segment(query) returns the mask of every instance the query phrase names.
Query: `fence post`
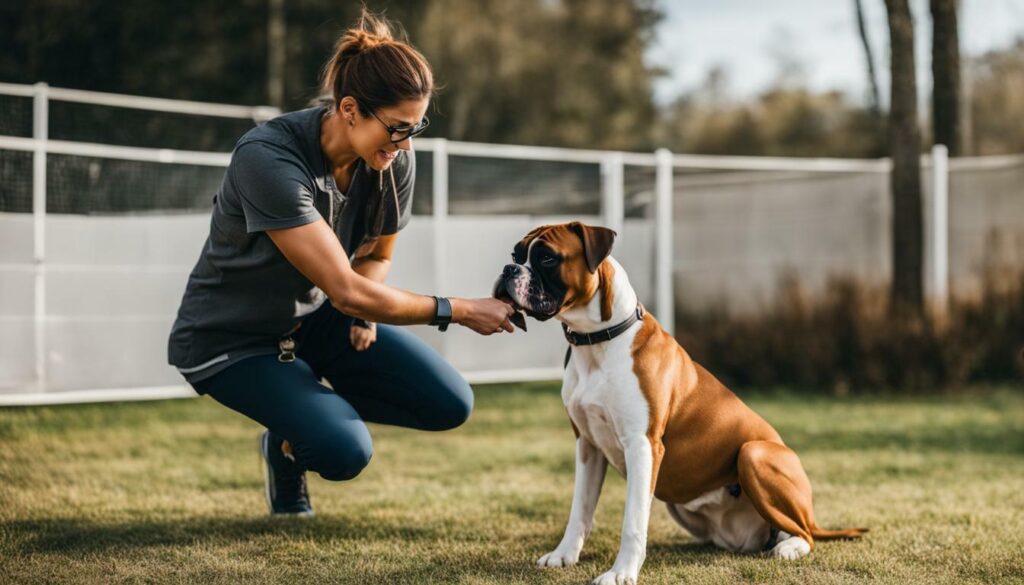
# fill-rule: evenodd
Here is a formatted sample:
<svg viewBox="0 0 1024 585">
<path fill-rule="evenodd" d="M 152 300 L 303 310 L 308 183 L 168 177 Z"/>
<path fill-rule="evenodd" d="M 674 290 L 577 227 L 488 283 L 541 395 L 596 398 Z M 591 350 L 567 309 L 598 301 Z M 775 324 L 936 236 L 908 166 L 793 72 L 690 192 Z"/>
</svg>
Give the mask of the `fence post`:
<svg viewBox="0 0 1024 585">
<path fill-rule="evenodd" d="M 49 89 L 47 83 L 35 83 L 33 95 L 33 137 L 35 141 L 33 155 L 33 252 L 34 274 L 34 313 L 33 317 L 36 390 L 43 393 L 47 387 L 46 364 L 46 278 L 45 251 L 47 143 L 48 135 L 48 97 Z"/>
<path fill-rule="evenodd" d="M 624 219 L 624 158 L 622 152 L 610 152 L 601 163 L 602 188 L 602 216 L 604 225 L 616 231 L 621 238 Z"/>
<path fill-rule="evenodd" d="M 931 235 L 932 261 L 931 288 L 934 302 L 941 311 L 945 311 L 948 304 L 949 267 L 948 262 L 948 192 L 949 184 L 948 151 L 947 146 L 940 144 L 935 144 L 932 149 L 933 194 L 932 209 L 932 231 Z"/>
<path fill-rule="evenodd" d="M 447 269 L 446 252 L 446 239 L 449 196 L 448 163 L 448 155 L 447 140 L 443 138 L 433 139 L 432 164 L 432 206 L 434 257 L 435 294 L 441 295 L 445 294 Z M 447 337 L 442 335 L 439 341 L 439 352 L 446 357 L 446 341 Z"/>
<path fill-rule="evenodd" d="M 674 304 L 673 261 L 674 257 L 673 226 L 674 222 L 673 211 L 673 199 L 674 193 L 672 153 L 668 149 L 663 148 L 656 150 L 656 190 L 655 205 L 656 247 L 655 279 L 656 287 L 656 308 L 658 321 L 670 334 L 674 335 Z"/>
</svg>

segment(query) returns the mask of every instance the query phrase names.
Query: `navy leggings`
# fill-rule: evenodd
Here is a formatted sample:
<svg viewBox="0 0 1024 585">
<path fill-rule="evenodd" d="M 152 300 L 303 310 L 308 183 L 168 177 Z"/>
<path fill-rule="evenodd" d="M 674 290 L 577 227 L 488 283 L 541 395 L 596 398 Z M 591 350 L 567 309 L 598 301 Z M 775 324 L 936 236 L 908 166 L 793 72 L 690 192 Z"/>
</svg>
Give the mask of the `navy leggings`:
<svg viewBox="0 0 1024 585">
<path fill-rule="evenodd" d="M 258 356 L 245 359 L 194 385 L 199 392 L 208 394 L 220 403 L 266 426 L 272 433 L 290 442 L 298 464 L 328 480 L 339 481 L 354 478 L 368 463 L 372 454 L 372 442 L 365 421 L 439 432 L 459 426 L 468 418 L 473 406 L 473 391 L 458 372 L 420 339 L 398 327 L 377 324 L 377 340 L 368 349 L 357 353 L 350 343 L 351 319 L 327 303 L 306 319 L 294 336 L 297 345 L 295 362 L 281 363 L 276 355 Z M 324 377 L 334 390 L 319 382 Z"/>
</svg>

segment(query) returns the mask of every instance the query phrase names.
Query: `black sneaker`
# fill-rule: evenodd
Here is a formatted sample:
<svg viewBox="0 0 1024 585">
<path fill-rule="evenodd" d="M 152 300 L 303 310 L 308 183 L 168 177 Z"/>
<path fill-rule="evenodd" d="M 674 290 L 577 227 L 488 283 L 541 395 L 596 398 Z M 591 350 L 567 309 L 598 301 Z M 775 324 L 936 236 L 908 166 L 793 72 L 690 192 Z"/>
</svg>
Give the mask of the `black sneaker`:
<svg viewBox="0 0 1024 585">
<path fill-rule="evenodd" d="M 313 510 L 309 501 L 305 472 L 297 463 L 283 453 L 281 447 L 284 440 L 266 430 L 260 437 L 260 451 L 265 467 L 265 483 L 267 500 L 271 515 L 282 515 L 304 517 L 313 516 Z"/>
</svg>

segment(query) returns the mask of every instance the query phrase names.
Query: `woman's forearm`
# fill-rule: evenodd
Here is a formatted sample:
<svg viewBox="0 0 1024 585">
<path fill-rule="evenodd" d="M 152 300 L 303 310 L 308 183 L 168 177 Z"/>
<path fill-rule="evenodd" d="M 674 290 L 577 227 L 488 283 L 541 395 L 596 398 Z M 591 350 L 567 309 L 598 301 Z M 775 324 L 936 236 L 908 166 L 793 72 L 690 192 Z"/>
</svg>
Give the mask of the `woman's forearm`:
<svg viewBox="0 0 1024 585">
<path fill-rule="evenodd" d="M 325 290 L 331 300 L 332 305 L 341 312 L 368 321 L 398 325 L 423 324 L 431 322 L 436 314 L 435 301 L 430 297 L 412 293 L 382 284 L 353 271 L 344 283 L 339 284 L 334 290 Z"/>
<path fill-rule="evenodd" d="M 388 286 L 367 277 L 353 269 L 337 238 L 323 220 L 304 225 L 280 230 L 267 230 L 268 235 L 291 263 L 311 281 L 325 292 L 335 308 L 344 313 L 364 320 L 397 325 L 424 324 L 430 323 L 436 315 L 436 303 L 432 297 L 415 294 Z M 453 322 L 460 322 L 465 313 L 461 302 L 452 302 Z M 367 269 L 376 272 L 371 266 Z"/>
<path fill-rule="evenodd" d="M 379 257 L 371 255 L 367 255 L 354 259 L 351 264 L 352 269 L 358 274 L 369 280 L 379 283 L 384 283 L 389 272 L 391 264 L 390 258 Z M 377 322 L 376 319 L 365 317 L 358 317 L 365 320 Z M 360 306 L 359 310 L 364 309 Z"/>
</svg>

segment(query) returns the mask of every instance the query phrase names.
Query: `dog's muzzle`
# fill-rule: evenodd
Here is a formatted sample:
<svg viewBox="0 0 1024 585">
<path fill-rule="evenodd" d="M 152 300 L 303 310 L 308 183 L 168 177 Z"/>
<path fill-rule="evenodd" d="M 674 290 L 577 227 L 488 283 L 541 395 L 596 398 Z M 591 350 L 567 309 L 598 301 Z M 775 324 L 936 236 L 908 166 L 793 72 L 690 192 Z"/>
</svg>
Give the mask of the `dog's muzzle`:
<svg viewBox="0 0 1024 585">
<path fill-rule="evenodd" d="M 531 269 L 521 264 L 508 264 L 503 269 L 501 274 L 496 280 L 493 287 L 492 297 L 510 301 L 518 312 L 510 319 L 518 326 L 526 330 L 525 320 L 522 315 L 521 311 L 540 321 L 544 321 L 556 315 L 559 309 L 559 301 L 546 291 L 542 286 L 541 281 Z"/>
</svg>

